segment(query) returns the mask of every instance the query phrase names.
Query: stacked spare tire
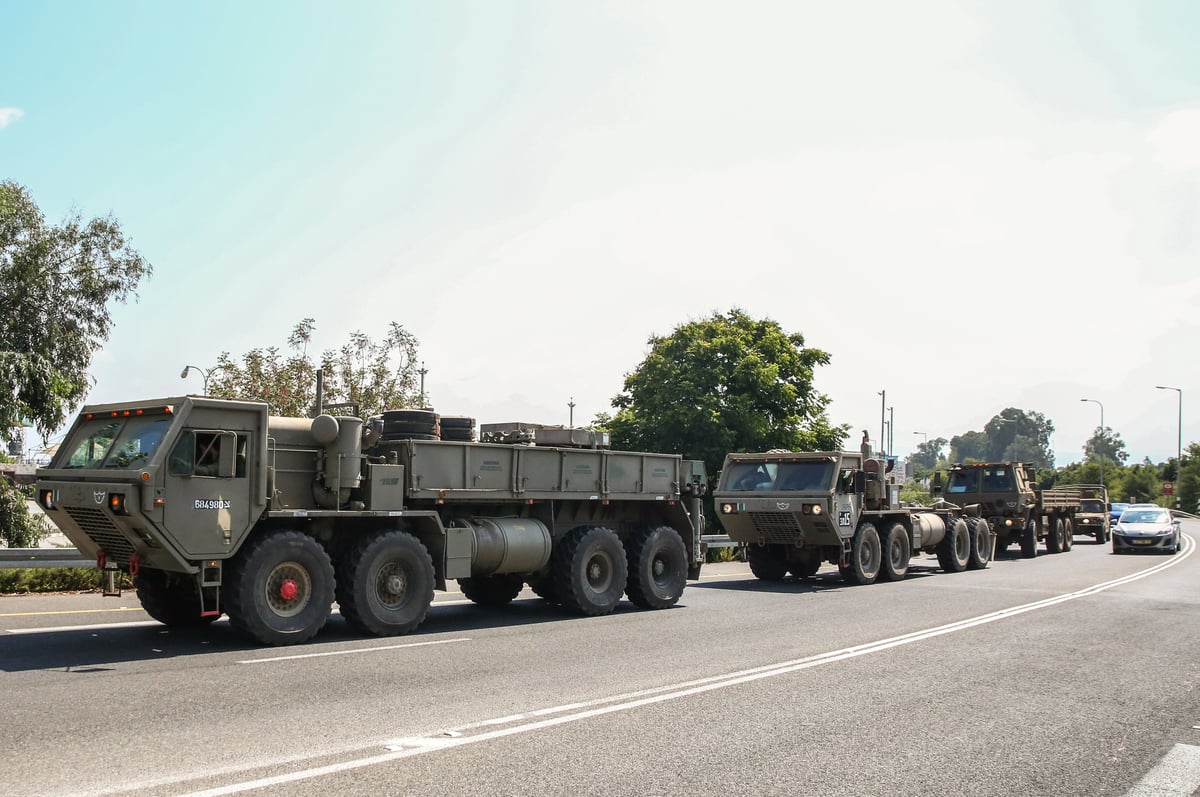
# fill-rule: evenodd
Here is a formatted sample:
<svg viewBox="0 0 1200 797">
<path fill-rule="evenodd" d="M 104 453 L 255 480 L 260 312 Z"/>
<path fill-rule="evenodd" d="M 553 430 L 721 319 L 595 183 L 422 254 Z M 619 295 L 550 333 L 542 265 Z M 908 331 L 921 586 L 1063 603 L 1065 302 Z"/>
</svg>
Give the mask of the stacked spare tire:
<svg viewBox="0 0 1200 797">
<path fill-rule="evenodd" d="M 383 428 L 381 439 L 385 441 L 408 440 L 441 440 L 471 442 L 475 440 L 475 419 L 467 416 L 441 416 L 431 408 L 409 408 L 386 411 L 382 415 Z"/>
</svg>

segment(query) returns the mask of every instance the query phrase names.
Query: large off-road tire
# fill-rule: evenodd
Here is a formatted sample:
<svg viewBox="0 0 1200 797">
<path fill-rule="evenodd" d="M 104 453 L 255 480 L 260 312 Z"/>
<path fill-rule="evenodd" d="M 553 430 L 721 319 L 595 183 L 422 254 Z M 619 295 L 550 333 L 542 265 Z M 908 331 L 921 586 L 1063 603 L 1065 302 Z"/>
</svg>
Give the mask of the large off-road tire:
<svg viewBox="0 0 1200 797">
<path fill-rule="evenodd" d="M 891 525 L 884 534 L 882 541 L 882 569 L 879 576 L 885 581 L 898 581 L 903 579 L 907 574 L 911 557 L 911 543 L 906 529 L 903 524 L 897 522 Z"/>
<path fill-rule="evenodd" d="M 1073 519 L 1069 516 L 1062 519 L 1063 527 L 1063 551 L 1067 552 L 1072 549 L 1074 541 L 1074 530 Z"/>
<path fill-rule="evenodd" d="M 1046 545 L 1048 553 L 1058 553 L 1064 550 L 1063 531 L 1063 525 L 1061 519 L 1054 517 L 1052 518 L 1047 518 L 1048 530 L 1046 540 Z"/>
<path fill-rule="evenodd" d="M 784 579 L 788 571 L 789 564 L 776 546 L 772 545 L 764 545 L 750 544 L 747 548 L 747 558 L 752 574 L 761 581 L 780 581 Z"/>
<path fill-rule="evenodd" d="M 971 536 L 965 521 L 960 518 L 946 518 L 946 535 L 936 546 L 936 554 L 941 568 L 946 572 L 961 572 L 966 569 L 970 559 L 971 551 Z"/>
<path fill-rule="evenodd" d="M 814 576 L 819 570 L 822 564 L 822 559 L 814 553 L 807 558 L 800 561 L 788 562 L 788 568 L 792 575 L 799 579 L 805 579 Z"/>
<path fill-rule="evenodd" d="M 599 526 L 585 526 L 573 530 L 565 536 L 554 552 L 552 568 L 556 592 L 563 606 L 585 616 L 596 616 L 612 613 L 624 591 L 628 574 L 625 552 L 620 540 L 612 530 Z"/>
<path fill-rule="evenodd" d="M 142 567 L 134 579 L 137 596 L 143 608 L 153 619 L 170 627 L 197 627 L 212 623 L 218 615 L 202 616 L 199 591 L 194 576 L 180 574 Z"/>
<path fill-rule="evenodd" d="M 295 531 L 276 531 L 248 541 L 232 560 L 225 574 L 225 607 L 232 626 L 238 631 L 264 644 L 277 645 L 295 644 L 308 640 L 322 628 L 329 617 L 334 595 L 335 583 L 333 566 L 323 546 L 311 536 Z"/>
<path fill-rule="evenodd" d="M 466 598 L 479 605 L 497 607 L 509 604 L 519 595 L 524 586 L 524 581 L 521 577 L 507 574 L 463 578 L 458 579 L 459 588 Z"/>
<path fill-rule="evenodd" d="M 853 536 L 850 566 L 844 572 L 850 583 L 861 585 L 871 584 L 877 580 L 882 566 L 882 546 L 877 529 L 872 523 L 861 523 Z"/>
<path fill-rule="evenodd" d="M 1037 525 L 1035 520 L 1031 518 L 1027 523 L 1025 528 L 1022 534 L 1020 543 L 1021 555 L 1025 558 L 1035 558 L 1037 554 L 1038 541 L 1037 532 Z"/>
<path fill-rule="evenodd" d="M 970 538 L 970 554 L 967 567 L 974 570 L 986 568 L 991 560 L 993 540 L 988 522 L 981 518 L 965 518 Z"/>
<path fill-rule="evenodd" d="M 361 631 L 380 636 L 389 636 L 406 634 L 416 629 L 424 619 L 432 602 L 435 578 L 432 560 L 425 546 L 413 535 L 403 531 L 383 530 L 364 536 L 353 545 L 340 562 L 338 601 L 343 615 L 351 626 Z"/>
<path fill-rule="evenodd" d="M 639 530 L 626 543 L 627 568 L 628 572 L 624 591 L 632 603 L 645 609 L 665 609 L 678 602 L 686 584 L 688 569 L 688 553 L 680 535 L 672 528 L 664 526 Z"/>
</svg>

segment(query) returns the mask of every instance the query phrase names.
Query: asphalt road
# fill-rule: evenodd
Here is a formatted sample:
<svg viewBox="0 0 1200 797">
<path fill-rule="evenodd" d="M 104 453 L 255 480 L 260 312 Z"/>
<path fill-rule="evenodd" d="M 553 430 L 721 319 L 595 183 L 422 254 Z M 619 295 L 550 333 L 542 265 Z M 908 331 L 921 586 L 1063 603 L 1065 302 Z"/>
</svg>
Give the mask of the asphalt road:
<svg viewBox="0 0 1200 797">
<path fill-rule="evenodd" d="M 828 565 L 810 582 L 758 583 L 741 564 L 710 566 L 674 609 L 645 613 L 624 602 L 612 616 L 586 619 L 565 616 L 527 592 L 505 610 L 488 610 L 441 593 L 425 624 L 413 636 L 379 639 L 353 634 L 336 615 L 312 643 L 286 648 L 255 648 L 237 637 L 223 620 L 203 631 L 170 631 L 148 620 L 131 593 L 118 599 L 87 595 L 0 598 L 1 795 L 189 794 L 704 795 L 1061 795 L 1190 794 L 1200 783 L 1200 559 L 1195 554 L 1200 522 L 1186 521 L 1187 545 L 1177 557 L 1118 556 L 1080 536 L 1069 553 L 1000 560 L 984 571 L 945 575 L 925 556 L 904 582 L 849 588 Z"/>
</svg>

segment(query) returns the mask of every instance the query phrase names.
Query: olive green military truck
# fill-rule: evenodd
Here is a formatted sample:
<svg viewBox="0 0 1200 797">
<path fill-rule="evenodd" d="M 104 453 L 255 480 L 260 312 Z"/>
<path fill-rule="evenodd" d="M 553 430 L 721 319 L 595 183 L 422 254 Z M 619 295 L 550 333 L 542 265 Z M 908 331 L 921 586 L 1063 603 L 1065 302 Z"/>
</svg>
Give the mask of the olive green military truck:
<svg viewBox="0 0 1200 797">
<path fill-rule="evenodd" d="M 150 616 L 168 625 L 199 625 L 227 614 L 233 627 L 263 644 L 293 644 L 311 638 L 325 624 L 335 600 L 349 625 L 375 635 L 405 634 L 424 620 L 435 590 L 456 578 L 464 595 L 478 604 L 506 605 L 529 583 L 539 596 L 582 615 L 611 613 L 624 594 L 638 607 L 656 609 L 675 605 L 689 576 L 698 579 L 701 560 L 699 497 L 707 485 L 703 465 L 671 455 L 609 451 L 597 445 L 596 435 L 546 427 L 528 428 L 518 444 L 477 442 L 456 415 L 454 440 L 442 439 L 436 419 L 427 424 L 421 410 L 369 419 L 321 414 L 314 418 L 272 417 L 264 403 L 187 396 L 84 407 L 51 463 L 38 471 L 37 498 L 49 518 L 108 575 L 109 592 L 119 570 L 132 574 L 141 603 Z"/>
<path fill-rule="evenodd" d="M 1073 490 L 1079 493 L 1080 506 L 1073 519 L 1073 532 L 1077 535 L 1092 536 L 1098 544 L 1104 544 L 1111 540 L 1110 519 L 1108 510 L 1109 502 L 1106 486 L 1090 484 L 1077 484 L 1075 485 L 1058 485 L 1056 489 Z"/>
<path fill-rule="evenodd" d="M 986 518 L 996 535 L 998 553 L 1012 544 L 1019 544 L 1022 556 L 1036 557 L 1039 542 L 1044 540 L 1047 550 L 1052 553 L 1068 551 L 1072 548 L 1076 516 L 1081 510 L 1079 490 L 1074 488 L 1043 489 L 1036 483 L 1034 465 L 1030 463 L 1002 462 L 954 465 L 944 474 L 934 473 L 932 489 L 935 495 L 941 494 L 948 502 L 978 505 L 981 516 Z"/>
<path fill-rule="evenodd" d="M 790 573 L 799 578 L 813 576 L 824 561 L 837 565 L 843 578 L 853 584 L 867 584 L 881 579 L 900 580 L 907 574 L 911 557 L 919 551 L 935 554 L 944 571 L 986 568 L 992 553 L 992 540 L 988 524 L 957 506 L 915 507 L 902 505 L 899 499 L 900 486 L 887 471 L 886 463 L 865 451 L 736 453 L 728 455 L 713 493 L 718 519 L 732 540 L 745 544 L 751 571 L 760 580 L 778 581 Z"/>
</svg>

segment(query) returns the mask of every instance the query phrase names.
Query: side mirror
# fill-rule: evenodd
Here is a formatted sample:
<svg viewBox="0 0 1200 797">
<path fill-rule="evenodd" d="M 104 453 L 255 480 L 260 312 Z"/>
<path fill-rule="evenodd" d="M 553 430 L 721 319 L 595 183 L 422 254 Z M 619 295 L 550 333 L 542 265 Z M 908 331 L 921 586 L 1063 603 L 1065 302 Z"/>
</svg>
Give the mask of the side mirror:
<svg viewBox="0 0 1200 797">
<path fill-rule="evenodd" d="M 855 471 L 854 480 L 854 489 L 856 493 L 861 493 L 865 492 L 866 486 L 866 473 L 861 470 Z"/>
<path fill-rule="evenodd" d="M 933 473 L 931 484 L 931 495 L 941 495 L 943 491 L 942 474 L 940 470 Z"/>
</svg>

